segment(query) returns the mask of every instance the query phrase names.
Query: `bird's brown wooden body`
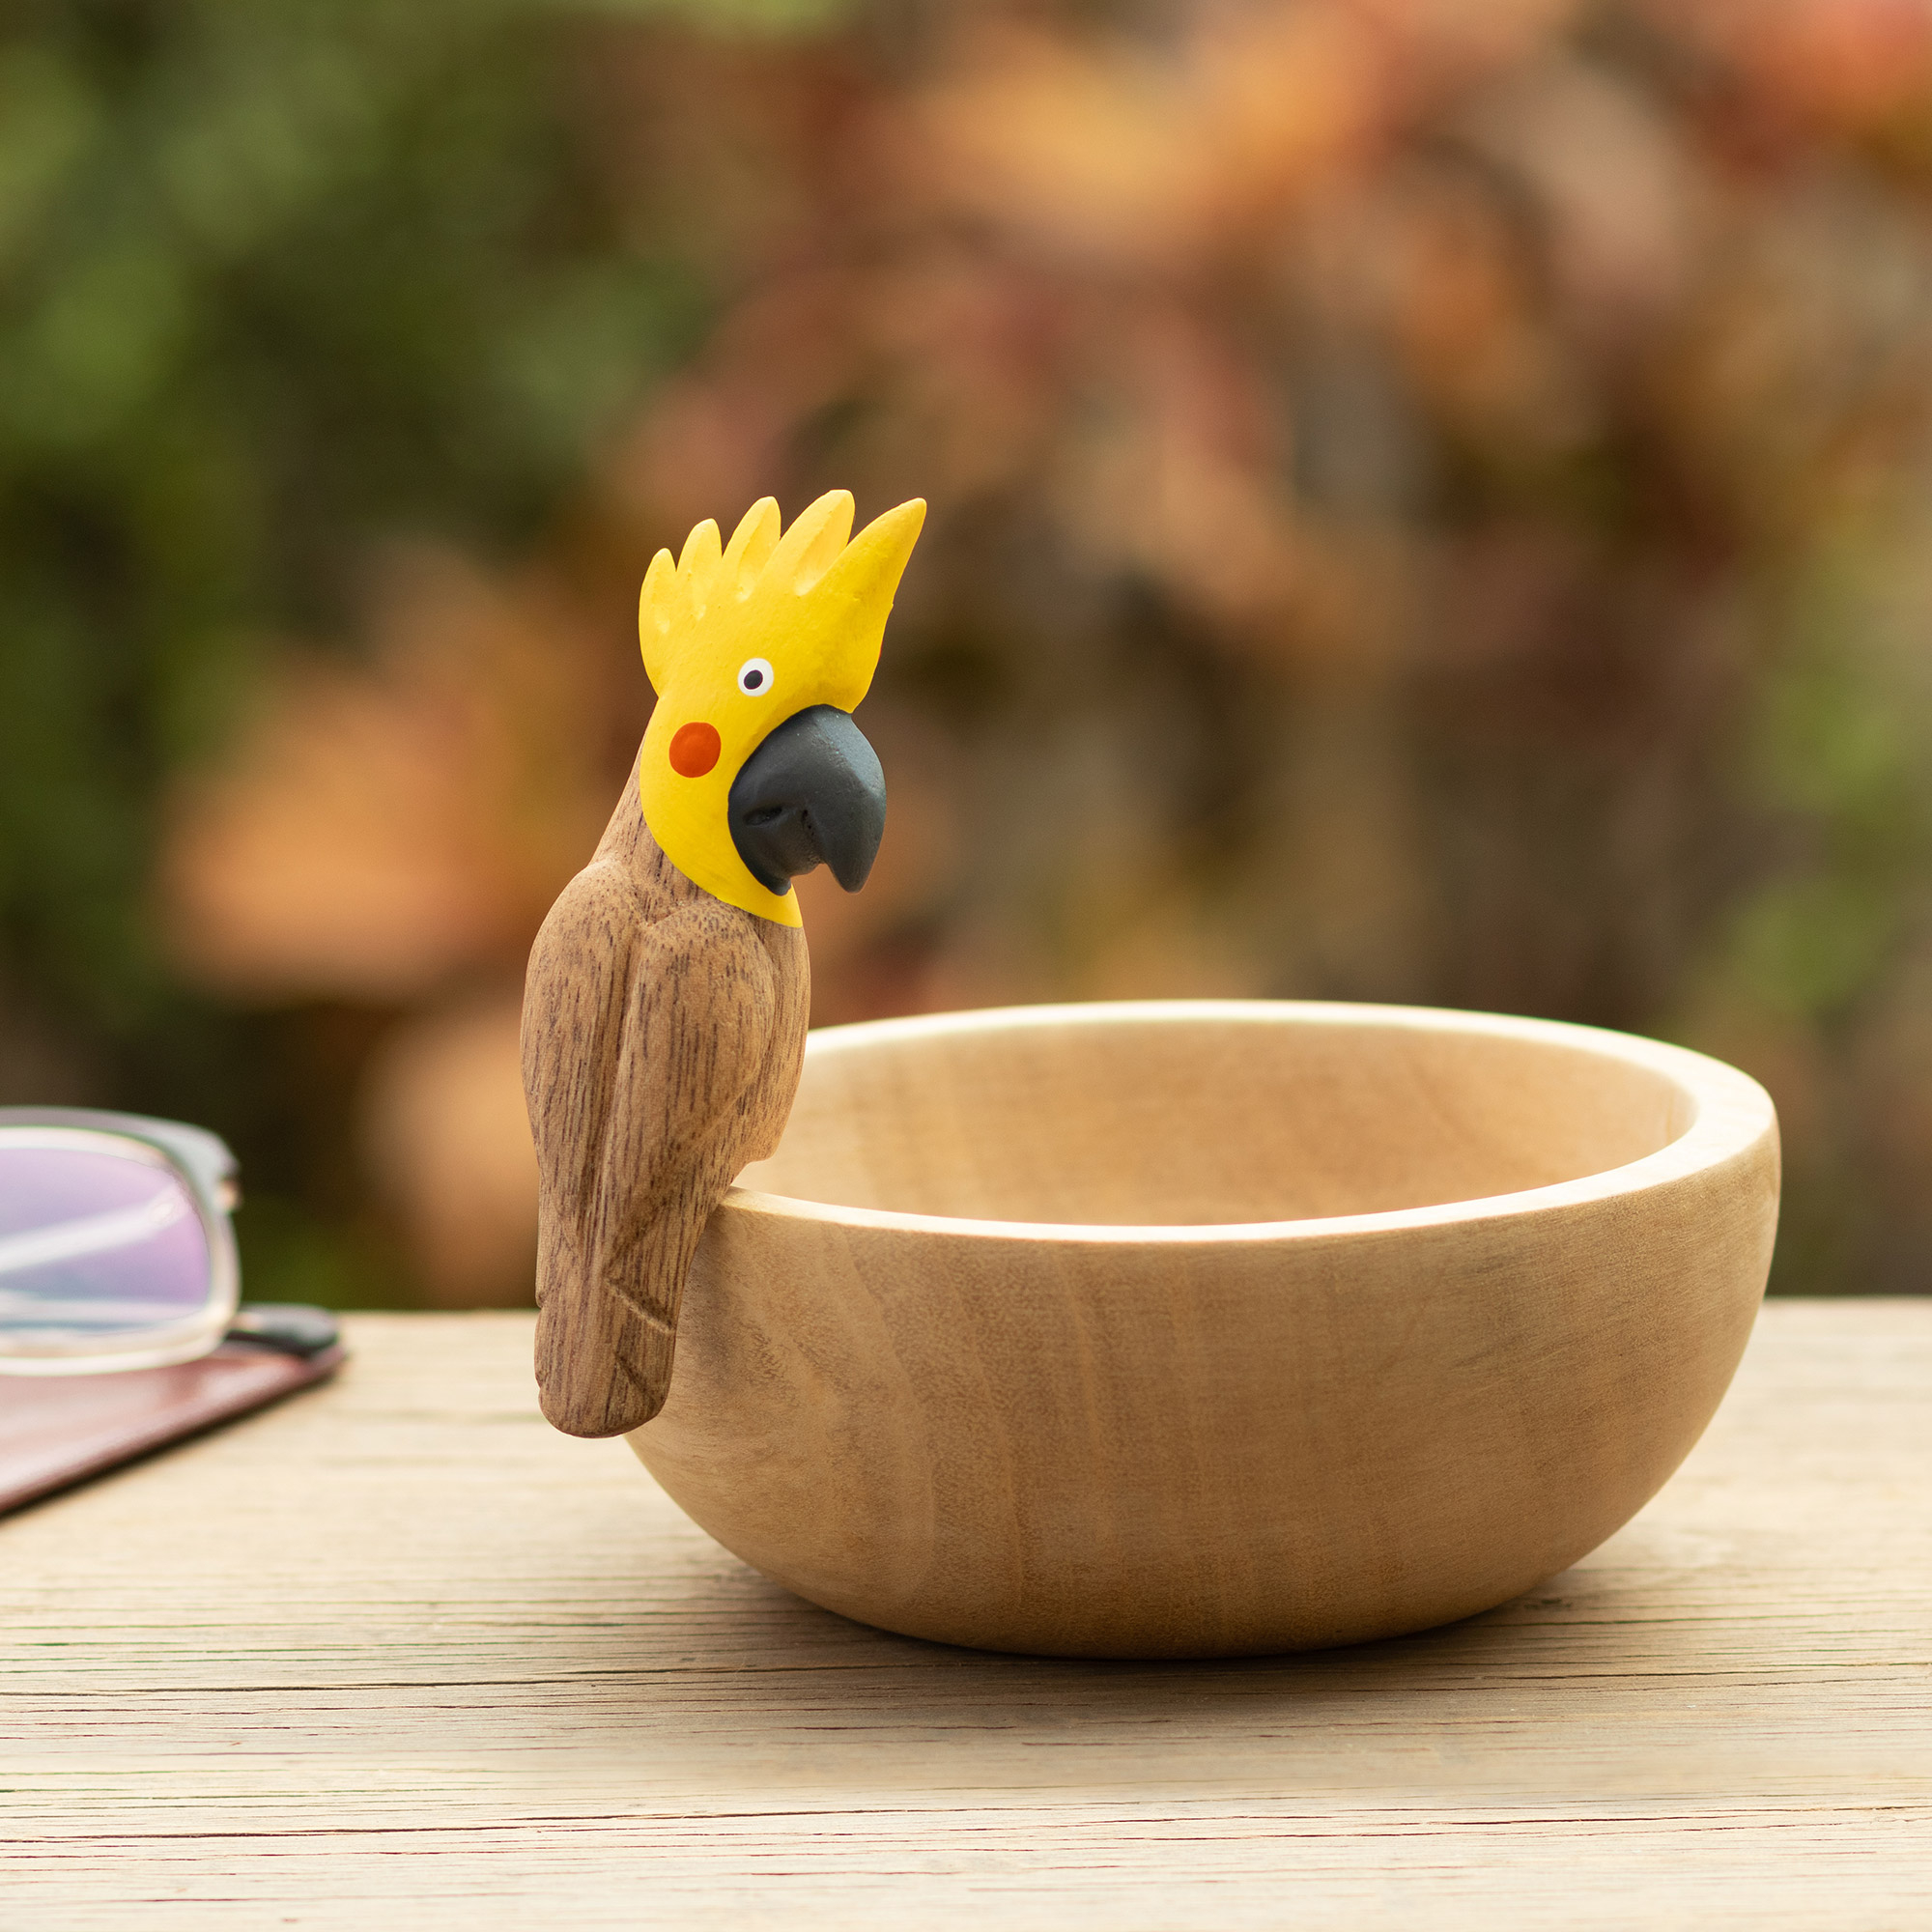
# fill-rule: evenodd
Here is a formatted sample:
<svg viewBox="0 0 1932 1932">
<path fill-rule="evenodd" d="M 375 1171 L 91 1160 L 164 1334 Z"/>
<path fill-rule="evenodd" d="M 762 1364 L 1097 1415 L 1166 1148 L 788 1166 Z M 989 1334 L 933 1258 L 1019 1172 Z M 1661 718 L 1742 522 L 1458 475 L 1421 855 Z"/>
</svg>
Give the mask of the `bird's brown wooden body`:
<svg viewBox="0 0 1932 1932">
<path fill-rule="evenodd" d="M 592 861 L 564 891 L 541 928 L 530 958 L 524 1013 L 523 1071 L 541 1174 L 536 1364 L 545 1415 L 562 1431 L 588 1437 L 620 1434 L 653 1417 L 668 1393 L 682 1288 L 706 1222 L 742 1166 L 775 1151 L 798 1085 L 810 1009 L 810 966 L 803 930 L 755 917 L 698 889 L 668 861 L 642 819 L 635 769 Z"/>
</svg>

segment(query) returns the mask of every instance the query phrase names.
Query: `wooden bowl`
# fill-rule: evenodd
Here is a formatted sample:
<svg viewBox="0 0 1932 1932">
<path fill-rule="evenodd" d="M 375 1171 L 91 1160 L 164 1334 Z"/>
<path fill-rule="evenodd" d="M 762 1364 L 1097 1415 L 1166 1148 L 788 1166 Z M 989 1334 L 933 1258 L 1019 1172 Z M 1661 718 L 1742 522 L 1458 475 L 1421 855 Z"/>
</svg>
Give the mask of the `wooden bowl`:
<svg viewBox="0 0 1932 1932">
<path fill-rule="evenodd" d="M 629 1440 L 657 1480 L 702 1527 L 749 1563 L 815 1604 L 898 1633 L 1000 1650 L 1119 1658 L 1252 1654 L 1348 1643 L 1429 1627 L 1489 1608 L 1576 1561 L 1630 1519 L 1676 1468 L 1717 1409 L 1750 1330 L 1772 1255 L 1780 1171 L 1774 1107 L 1742 1072 L 1686 1050 L 1589 1028 L 1449 1011 L 1322 1004 L 1194 1002 L 1029 1008 L 866 1024 L 813 1034 L 791 1123 L 776 1157 L 748 1169 L 710 1223 L 688 1287 L 668 1404 Z"/>
</svg>

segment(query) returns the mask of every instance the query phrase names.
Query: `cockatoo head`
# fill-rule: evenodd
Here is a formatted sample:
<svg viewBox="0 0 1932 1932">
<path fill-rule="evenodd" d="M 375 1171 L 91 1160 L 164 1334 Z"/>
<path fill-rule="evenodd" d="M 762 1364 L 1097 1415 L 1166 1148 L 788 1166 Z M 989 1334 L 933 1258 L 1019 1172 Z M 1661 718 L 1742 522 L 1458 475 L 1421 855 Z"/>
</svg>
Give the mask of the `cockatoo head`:
<svg viewBox="0 0 1932 1932">
<path fill-rule="evenodd" d="M 882 836 L 886 796 L 878 759 L 849 716 L 869 688 L 895 589 L 923 521 L 924 503 L 915 498 L 879 518 L 848 543 L 855 499 L 838 490 L 814 501 L 783 533 L 776 500 L 755 503 L 722 549 L 718 525 L 708 520 L 693 529 L 676 563 L 667 550 L 655 556 L 641 589 L 639 628 L 645 668 L 659 696 L 639 754 L 639 794 L 645 822 L 664 852 L 692 882 L 724 901 L 781 924 L 801 923 L 791 878 L 826 862 L 848 892 L 865 882 Z"/>
</svg>

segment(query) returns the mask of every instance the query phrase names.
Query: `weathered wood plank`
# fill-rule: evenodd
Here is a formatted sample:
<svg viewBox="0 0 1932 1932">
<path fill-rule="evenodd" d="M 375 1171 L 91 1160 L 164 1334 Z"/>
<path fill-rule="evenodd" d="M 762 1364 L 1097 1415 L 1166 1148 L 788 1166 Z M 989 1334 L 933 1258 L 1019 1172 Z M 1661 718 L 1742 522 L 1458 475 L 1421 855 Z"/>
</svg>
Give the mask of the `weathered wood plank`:
<svg viewBox="0 0 1932 1932">
<path fill-rule="evenodd" d="M 526 1317 L 363 1318 L 338 1384 L 0 1526 L 0 1920 L 11 1927 L 508 1924 L 763 1926 L 1179 1926 L 1520 1923 L 1905 1926 L 1932 1915 L 1932 1302 L 1770 1304 L 1733 1395 L 1683 1473 L 1628 1531 L 1543 1590 L 1465 1626 L 1378 1646 L 1255 1663 L 1094 1665 L 984 1657 L 876 1634 L 796 1602 L 737 1564 L 681 1519 L 619 1444 L 568 1441 L 536 1418 Z"/>
</svg>

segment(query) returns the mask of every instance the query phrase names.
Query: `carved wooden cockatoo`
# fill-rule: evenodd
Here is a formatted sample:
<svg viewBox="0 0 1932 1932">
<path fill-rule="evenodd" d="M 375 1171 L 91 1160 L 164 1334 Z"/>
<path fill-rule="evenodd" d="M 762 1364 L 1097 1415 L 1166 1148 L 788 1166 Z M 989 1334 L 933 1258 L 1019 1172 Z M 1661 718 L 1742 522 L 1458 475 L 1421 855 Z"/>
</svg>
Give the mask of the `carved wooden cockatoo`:
<svg viewBox="0 0 1932 1932">
<path fill-rule="evenodd" d="M 849 542 L 854 498 L 838 491 L 817 500 L 784 532 L 773 499 L 754 505 L 724 547 L 712 521 L 694 529 L 677 562 L 661 551 L 642 583 L 639 625 L 645 668 L 659 696 L 635 769 L 594 857 L 558 897 L 532 949 L 524 1009 L 522 1067 L 541 1175 L 536 1369 L 544 1412 L 562 1431 L 590 1437 L 620 1434 L 655 1416 L 669 1389 L 678 1315 L 687 1273 L 708 1218 L 742 1167 L 774 1151 L 797 1091 L 810 1004 L 810 967 L 792 879 L 824 862 L 848 892 L 865 882 L 884 830 L 885 789 L 878 759 L 849 715 L 870 685 L 893 598 L 924 517 L 919 499 L 885 514 Z"/>
</svg>

